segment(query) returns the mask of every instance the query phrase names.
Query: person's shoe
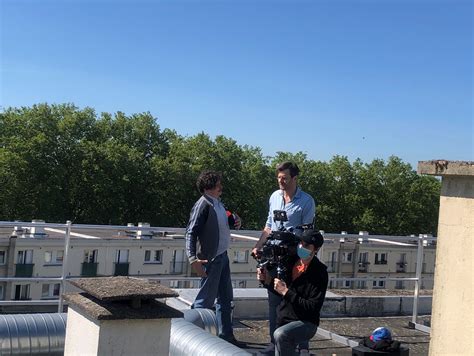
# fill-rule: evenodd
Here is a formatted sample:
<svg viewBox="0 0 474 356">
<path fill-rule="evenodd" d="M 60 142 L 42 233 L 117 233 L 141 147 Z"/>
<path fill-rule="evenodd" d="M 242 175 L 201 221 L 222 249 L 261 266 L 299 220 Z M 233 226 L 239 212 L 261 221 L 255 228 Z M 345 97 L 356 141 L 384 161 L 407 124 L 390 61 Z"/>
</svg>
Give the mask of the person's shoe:
<svg viewBox="0 0 474 356">
<path fill-rule="evenodd" d="M 237 347 L 241 348 L 245 348 L 247 345 L 247 344 L 238 340 L 233 336 L 229 338 L 221 337 L 219 337 L 226 341 L 232 344 Z"/>
<path fill-rule="evenodd" d="M 310 354 L 309 350 L 307 349 L 300 349 L 299 352 L 300 355 L 303 356 L 309 356 Z"/>
<path fill-rule="evenodd" d="M 275 353 L 275 345 L 272 343 L 269 344 L 269 345 L 265 347 L 261 352 L 260 350 L 260 354 L 265 355 L 273 356 Z"/>
</svg>

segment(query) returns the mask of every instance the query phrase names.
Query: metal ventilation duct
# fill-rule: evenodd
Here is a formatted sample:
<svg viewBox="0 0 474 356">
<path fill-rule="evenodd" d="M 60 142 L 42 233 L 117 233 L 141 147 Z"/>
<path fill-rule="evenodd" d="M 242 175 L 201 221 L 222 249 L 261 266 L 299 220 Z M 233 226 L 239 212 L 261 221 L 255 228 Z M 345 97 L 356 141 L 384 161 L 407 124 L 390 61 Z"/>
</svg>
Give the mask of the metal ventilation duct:
<svg viewBox="0 0 474 356">
<path fill-rule="evenodd" d="M 42 314 L 24 314 L 0 315 L 0 355 L 4 356 L 11 355 L 46 355 L 59 356 L 64 354 L 67 313 L 46 313 Z M 247 352 L 217 337 L 217 326 L 215 314 L 212 310 L 204 309 L 183 310 L 185 319 L 172 319 L 169 356 L 192 356 L 252 355 Z"/>
<path fill-rule="evenodd" d="M 0 315 L 0 355 L 63 355 L 64 347 L 66 324 L 66 314 L 50 313 L 42 314 L 28 314 Z"/>
<path fill-rule="evenodd" d="M 238 356 L 251 355 L 251 354 L 216 336 L 210 334 L 201 328 L 183 319 L 172 319 L 170 349 L 169 356 L 187 356 L 191 355 L 196 356 Z"/>
</svg>

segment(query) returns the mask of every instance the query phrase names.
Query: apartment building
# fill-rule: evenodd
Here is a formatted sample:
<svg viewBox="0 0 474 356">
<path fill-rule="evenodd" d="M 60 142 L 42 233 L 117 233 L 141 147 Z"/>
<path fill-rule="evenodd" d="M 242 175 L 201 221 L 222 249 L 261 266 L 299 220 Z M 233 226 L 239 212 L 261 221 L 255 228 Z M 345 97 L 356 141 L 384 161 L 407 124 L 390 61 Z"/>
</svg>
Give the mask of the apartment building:
<svg viewBox="0 0 474 356">
<path fill-rule="evenodd" d="M 68 278 L 123 275 L 155 279 L 172 288 L 197 288 L 198 279 L 189 266 L 185 252 L 184 229 L 174 228 L 155 228 L 151 230 L 110 229 L 104 226 L 91 229 L 72 228 L 66 264 L 64 231 L 46 227 L 10 228 L 0 227 L 0 300 L 53 300 L 59 298 L 61 278 L 65 264 L 64 275 Z M 330 288 L 360 288 L 413 289 L 414 281 L 387 280 L 391 278 L 415 277 L 417 249 L 417 237 L 402 237 L 335 234 L 325 234 L 325 243 L 319 257 L 327 265 L 330 278 Z M 233 284 L 237 288 L 255 288 L 259 286 L 256 276 L 256 262 L 250 255 L 259 231 L 240 231 L 239 234 L 250 238 L 233 237 L 229 251 Z M 428 244 L 424 249 L 422 288 L 432 289 L 433 283 L 435 244 Z M 350 278 L 366 278 L 363 280 L 350 280 Z M 405 242 L 396 242 L 397 238 Z"/>
<path fill-rule="evenodd" d="M 332 239 L 325 235 L 325 242 L 321 254 L 322 261 L 327 265 L 330 278 L 329 288 L 376 289 L 413 289 L 415 281 L 392 280 L 403 278 L 416 278 L 418 237 L 404 237 L 384 236 L 354 235 L 337 235 L 331 234 Z M 423 257 L 421 289 L 432 289 L 434 276 L 436 240 L 431 238 L 423 245 Z M 364 278 L 364 280 L 353 280 L 349 278 Z"/>
</svg>

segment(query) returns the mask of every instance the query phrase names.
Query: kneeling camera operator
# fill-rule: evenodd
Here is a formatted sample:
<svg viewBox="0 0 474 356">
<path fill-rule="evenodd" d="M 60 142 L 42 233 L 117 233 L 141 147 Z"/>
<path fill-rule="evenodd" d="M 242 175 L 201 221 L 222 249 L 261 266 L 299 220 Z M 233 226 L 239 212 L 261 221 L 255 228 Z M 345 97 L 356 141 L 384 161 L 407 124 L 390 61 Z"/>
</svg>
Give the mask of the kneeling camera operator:
<svg viewBox="0 0 474 356">
<path fill-rule="evenodd" d="M 296 247 L 296 254 L 288 256 L 287 265 L 288 272 L 284 279 L 274 274 L 263 265 L 257 269 L 257 277 L 269 291 L 283 297 L 277 309 L 277 328 L 274 333 L 275 343 L 275 355 L 296 355 L 296 345 L 309 341 L 315 335 L 320 319 L 320 313 L 324 300 L 328 283 L 328 275 L 326 267 L 316 256 L 324 241 L 323 236 L 318 232 L 311 229 L 305 229 L 301 237 L 294 237 L 300 240 Z"/>
</svg>

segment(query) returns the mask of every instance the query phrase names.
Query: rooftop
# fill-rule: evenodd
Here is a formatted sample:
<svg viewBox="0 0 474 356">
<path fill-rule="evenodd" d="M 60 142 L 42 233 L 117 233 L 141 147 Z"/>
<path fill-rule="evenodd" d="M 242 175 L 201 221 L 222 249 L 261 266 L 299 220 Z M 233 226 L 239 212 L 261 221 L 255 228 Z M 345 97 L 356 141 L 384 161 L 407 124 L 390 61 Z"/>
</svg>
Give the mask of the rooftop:
<svg viewBox="0 0 474 356">
<path fill-rule="evenodd" d="M 325 318 L 321 319 L 320 328 L 348 338 L 357 342 L 366 336 L 369 336 L 376 327 L 383 326 L 391 330 L 393 339 L 399 341 L 410 348 L 410 355 L 423 356 L 428 355 L 429 347 L 429 334 L 413 329 L 408 328 L 408 324 L 411 319 L 410 317 L 386 317 L 380 318 L 371 317 L 367 318 Z M 253 354 L 258 355 L 258 352 L 265 348 L 269 341 L 268 321 L 259 319 L 242 319 L 234 321 L 234 331 L 237 339 L 247 344 L 246 350 Z M 325 355 L 334 356 L 352 356 L 351 347 L 344 345 L 323 337 L 318 334 L 310 340 L 310 352 L 319 356 Z M 430 323 L 430 317 L 428 316 L 419 317 L 419 322 Z"/>
</svg>

